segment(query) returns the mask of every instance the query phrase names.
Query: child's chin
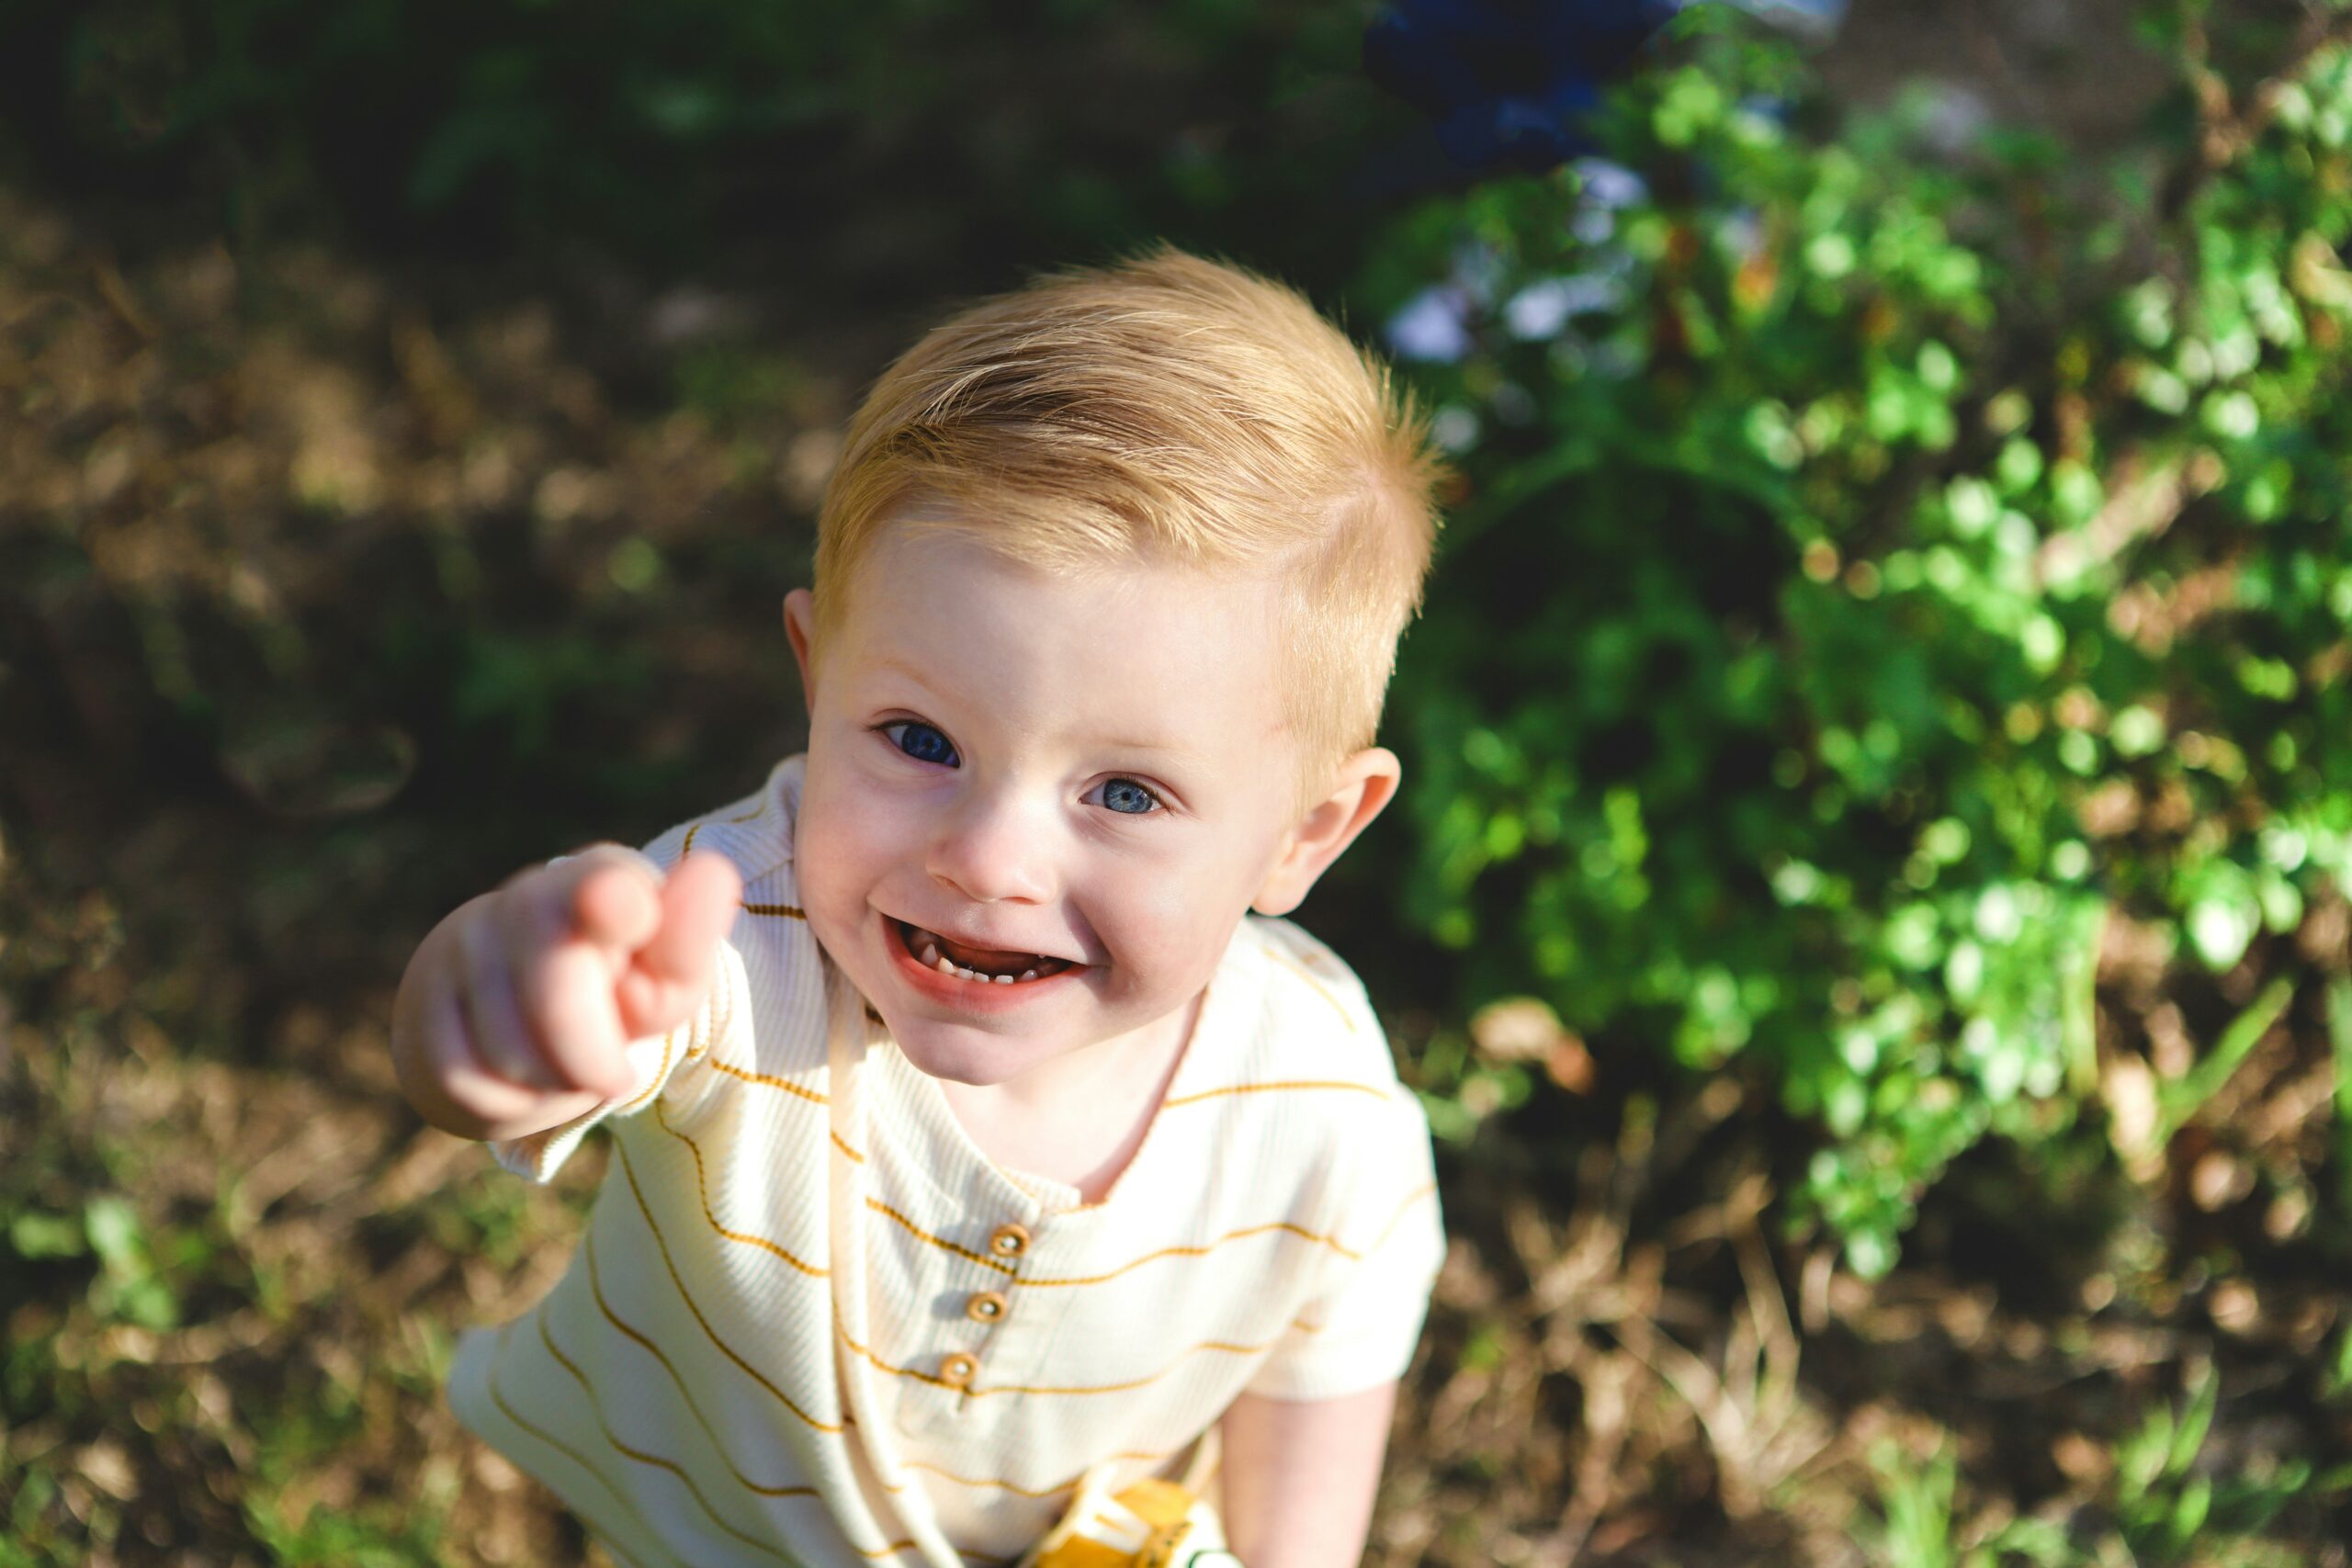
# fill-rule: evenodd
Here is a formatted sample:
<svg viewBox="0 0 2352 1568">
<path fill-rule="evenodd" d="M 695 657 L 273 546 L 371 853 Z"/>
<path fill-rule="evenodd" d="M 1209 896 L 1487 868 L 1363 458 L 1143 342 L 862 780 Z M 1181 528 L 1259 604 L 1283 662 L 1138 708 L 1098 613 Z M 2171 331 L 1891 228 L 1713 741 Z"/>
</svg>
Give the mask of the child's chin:
<svg viewBox="0 0 2352 1568">
<path fill-rule="evenodd" d="M 1001 1037 L 955 1038 L 956 1031 L 946 1038 L 938 1038 L 932 1030 L 920 1028 L 896 1037 L 900 1050 L 910 1063 L 927 1077 L 973 1087 L 995 1087 L 1016 1077 L 1026 1062 L 1007 1052 Z"/>
</svg>

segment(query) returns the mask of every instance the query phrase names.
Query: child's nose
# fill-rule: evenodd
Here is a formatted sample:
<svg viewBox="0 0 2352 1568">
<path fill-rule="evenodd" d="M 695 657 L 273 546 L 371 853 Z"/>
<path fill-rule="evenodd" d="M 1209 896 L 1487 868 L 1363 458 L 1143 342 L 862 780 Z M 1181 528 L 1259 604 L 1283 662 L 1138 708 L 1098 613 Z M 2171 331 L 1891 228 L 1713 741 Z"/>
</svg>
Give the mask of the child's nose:
<svg viewBox="0 0 2352 1568">
<path fill-rule="evenodd" d="M 1043 825 L 1026 815 L 1018 802 L 996 795 L 975 795 L 945 821 L 931 844 L 927 870 L 974 902 L 1043 902 L 1053 897 L 1053 880 L 1047 859 L 1049 834 Z"/>
</svg>

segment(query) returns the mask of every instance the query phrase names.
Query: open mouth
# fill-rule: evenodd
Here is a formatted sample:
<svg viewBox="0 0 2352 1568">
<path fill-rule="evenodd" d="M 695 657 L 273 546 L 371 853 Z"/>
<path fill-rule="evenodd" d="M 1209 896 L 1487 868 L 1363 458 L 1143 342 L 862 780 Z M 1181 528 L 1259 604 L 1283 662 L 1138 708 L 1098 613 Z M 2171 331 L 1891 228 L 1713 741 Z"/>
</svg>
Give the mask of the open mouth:
<svg viewBox="0 0 2352 1568">
<path fill-rule="evenodd" d="M 1044 980 L 1075 967 L 1069 961 L 1038 953 L 974 947 L 904 921 L 893 921 L 893 925 L 907 953 L 919 966 L 978 984 L 1010 986 Z"/>
</svg>

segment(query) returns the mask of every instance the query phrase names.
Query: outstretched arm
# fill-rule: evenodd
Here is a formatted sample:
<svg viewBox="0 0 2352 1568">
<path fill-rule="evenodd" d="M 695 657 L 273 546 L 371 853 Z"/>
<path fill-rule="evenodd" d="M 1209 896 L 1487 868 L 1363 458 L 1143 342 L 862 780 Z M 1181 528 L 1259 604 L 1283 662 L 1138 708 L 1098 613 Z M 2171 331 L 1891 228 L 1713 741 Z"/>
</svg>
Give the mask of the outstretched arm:
<svg viewBox="0 0 2352 1568">
<path fill-rule="evenodd" d="M 1356 1568 L 1362 1559 L 1389 1432 L 1397 1385 L 1392 1382 L 1360 1393 L 1325 1400 L 1289 1402 L 1245 1393 L 1237 1399 L 1222 1420 L 1224 1520 L 1231 1548 L 1248 1568 Z"/>
</svg>

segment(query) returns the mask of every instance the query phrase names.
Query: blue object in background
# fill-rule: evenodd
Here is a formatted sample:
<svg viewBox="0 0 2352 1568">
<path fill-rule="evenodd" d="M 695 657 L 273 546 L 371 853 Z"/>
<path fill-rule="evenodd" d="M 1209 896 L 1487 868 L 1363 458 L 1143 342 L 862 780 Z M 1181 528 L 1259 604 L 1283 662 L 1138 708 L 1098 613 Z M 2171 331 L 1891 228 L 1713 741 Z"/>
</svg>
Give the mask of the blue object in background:
<svg viewBox="0 0 2352 1568">
<path fill-rule="evenodd" d="M 1366 32 L 1364 67 L 1374 81 L 1433 118 L 1440 145 L 1455 163 L 1476 168 L 1547 169 L 1588 149 L 1577 124 L 1598 100 L 1600 85 L 1622 69 L 1679 8 L 1679 0 L 1404 0 L 1383 14 Z"/>
<path fill-rule="evenodd" d="M 1732 4 L 1787 30 L 1817 39 L 1826 39 L 1836 32 L 1849 8 L 1848 0 L 1729 0 Z"/>
<path fill-rule="evenodd" d="M 1455 164 L 1475 169 L 1547 170 L 1591 149 L 1579 122 L 1597 103 L 1602 85 L 1628 66 L 1645 43 L 1680 10 L 1685 0 L 1399 0 L 1371 24 L 1364 39 L 1364 69 L 1372 80 L 1431 117 L 1440 146 Z M 1821 38 L 1836 30 L 1848 0 L 1731 0 L 1770 22 Z"/>
</svg>

